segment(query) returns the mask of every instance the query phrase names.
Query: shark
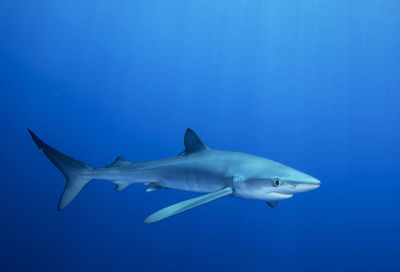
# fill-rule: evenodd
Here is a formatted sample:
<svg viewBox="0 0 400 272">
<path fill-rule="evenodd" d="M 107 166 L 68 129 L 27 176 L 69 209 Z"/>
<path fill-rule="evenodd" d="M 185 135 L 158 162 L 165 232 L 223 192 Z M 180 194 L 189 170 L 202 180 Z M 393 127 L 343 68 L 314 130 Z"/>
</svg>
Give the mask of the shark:
<svg viewBox="0 0 400 272">
<path fill-rule="evenodd" d="M 322 184 L 319 180 L 309 175 L 285 165 L 266 158 L 240 152 L 216 150 L 208 147 L 192 129 L 187 128 L 184 138 L 184 151 L 177 155 L 172 157 L 142 162 L 131 162 L 121 157 L 117 157 L 113 163 L 104 167 L 94 168 L 55 149 L 43 141 L 29 129 L 28 130 L 37 147 L 42 150 L 48 159 L 59 169 L 66 179 L 66 183 L 58 204 L 58 210 L 62 210 L 72 202 L 87 184 L 94 180 L 106 180 L 115 184 L 115 191 L 122 191 L 132 184 L 141 183 L 147 185 L 147 192 L 152 192 L 162 189 L 174 189 L 199 193 L 203 195 L 174 204 L 155 212 L 145 219 L 143 223 L 154 223 L 218 199 L 229 196 L 263 201 L 273 208 L 277 206 L 278 201 L 291 198 L 295 194 L 305 192 L 318 188 Z"/>
</svg>

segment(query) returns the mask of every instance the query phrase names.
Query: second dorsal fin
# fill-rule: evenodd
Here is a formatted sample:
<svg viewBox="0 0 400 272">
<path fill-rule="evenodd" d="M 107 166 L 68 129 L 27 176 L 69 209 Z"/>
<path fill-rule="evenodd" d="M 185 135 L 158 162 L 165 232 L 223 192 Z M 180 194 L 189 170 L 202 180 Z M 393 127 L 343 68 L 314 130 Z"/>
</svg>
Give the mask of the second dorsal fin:
<svg viewBox="0 0 400 272">
<path fill-rule="evenodd" d="M 114 162 L 107 166 L 105 167 L 113 167 L 122 165 L 131 163 L 125 159 L 121 157 L 117 157 Z"/>
<path fill-rule="evenodd" d="M 184 139 L 185 150 L 181 154 L 185 155 L 204 150 L 209 148 L 202 142 L 202 141 L 198 135 L 190 128 L 189 127 L 186 131 Z"/>
</svg>

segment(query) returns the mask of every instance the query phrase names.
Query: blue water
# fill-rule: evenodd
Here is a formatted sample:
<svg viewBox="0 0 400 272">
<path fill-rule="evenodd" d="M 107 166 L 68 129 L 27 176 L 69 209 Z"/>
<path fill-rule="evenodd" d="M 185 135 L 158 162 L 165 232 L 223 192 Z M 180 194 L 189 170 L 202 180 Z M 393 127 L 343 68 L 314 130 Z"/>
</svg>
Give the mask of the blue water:
<svg viewBox="0 0 400 272">
<path fill-rule="evenodd" d="M 0 129 L 1 133 L 0 246 L 0 271 L 400 271 L 400 179 L 399 175 L 400 131 L 400 2 L 395 0 L 329 1 L 305 0 L 161 1 L 137 0 L 34 1 L 6 0 L 0 2 Z M 95 167 L 107 165 L 120 155 L 131 161 L 142 161 L 175 155 L 183 150 L 183 135 L 187 127 L 193 128 L 210 148 L 247 152 L 279 161 L 316 177 L 322 181 L 322 187 L 280 202 L 277 208 L 271 209 L 264 202 L 227 197 L 152 225 L 143 225 L 143 219 L 157 209 L 198 195 L 169 189 L 146 194 L 144 185 L 134 185 L 121 192 L 115 192 L 112 184 L 104 181 L 92 182 L 62 213 L 55 210 L 65 179 L 36 147 L 26 131 L 28 127 L 54 147 Z"/>
</svg>

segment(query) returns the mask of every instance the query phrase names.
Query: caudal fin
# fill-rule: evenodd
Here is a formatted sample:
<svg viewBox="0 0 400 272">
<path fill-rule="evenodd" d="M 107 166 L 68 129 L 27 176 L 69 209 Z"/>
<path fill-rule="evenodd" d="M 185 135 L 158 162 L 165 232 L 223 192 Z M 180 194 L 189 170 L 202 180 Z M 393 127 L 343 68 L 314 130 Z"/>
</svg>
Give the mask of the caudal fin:
<svg viewBox="0 0 400 272">
<path fill-rule="evenodd" d="M 44 153 L 47 157 L 62 173 L 66 178 L 66 184 L 62 194 L 61 195 L 58 206 L 58 210 L 61 210 L 67 206 L 79 193 L 92 179 L 90 175 L 92 168 L 86 164 L 62 153 L 53 148 L 44 142 L 39 138 L 28 128 L 29 133 L 39 149 L 42 149 Z"/>
</svg>

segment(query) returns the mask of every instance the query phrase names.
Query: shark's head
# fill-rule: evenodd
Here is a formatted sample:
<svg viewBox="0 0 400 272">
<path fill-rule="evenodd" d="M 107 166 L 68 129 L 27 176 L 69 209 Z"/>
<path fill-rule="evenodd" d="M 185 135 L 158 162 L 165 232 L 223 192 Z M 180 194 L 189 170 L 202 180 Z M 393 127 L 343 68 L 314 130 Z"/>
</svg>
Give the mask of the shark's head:
<svg viewBox="0 0 400 272">
<path fill-rule="evenodd" d="M 318 179 L 292 168 L 276 162 L 268 160 L 268 162 L 262 168 L 257 166 L 258 170 L 253 176 L 241 181 L 234 180 L 234 188 L 236 189 L 237 195 L 242 197 L 267 201 L 276 201 L 290 198 L 295 194 L 309 191 L 320 187 L 321 183 Z"/>
</svg>

